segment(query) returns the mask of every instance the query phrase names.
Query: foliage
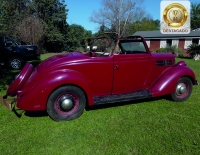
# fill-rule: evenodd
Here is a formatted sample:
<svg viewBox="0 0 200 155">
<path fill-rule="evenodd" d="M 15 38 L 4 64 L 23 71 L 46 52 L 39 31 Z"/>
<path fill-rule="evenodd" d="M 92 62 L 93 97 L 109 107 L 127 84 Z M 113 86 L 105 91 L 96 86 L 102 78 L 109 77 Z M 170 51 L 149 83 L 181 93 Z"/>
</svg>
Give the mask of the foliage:
<svg viewBox="0 0 200 155">
<path fill-rule="evenodd" d="M 177 47 L 178 46 L 172 45 L 174 46 L 166 46 L 165 48 L 161 48 L 156 51 L 156 52 L 163 53 L 170 53 L 175 54 L 176 57 L 180 57 L 183 56 L 183 50 L 182 49 Z"/>
<path fill-rule="evenodd" d="M 129 27 L 126 33 L 127 33 L 127 35 L 133 34 L 137 31 L 143 31 L 154 30 L 158 30 L 160 25 L 160 21 L 158 20 L 153 20 L 152 18 L 148 18 L 146 17 L 144 18 L 143 18 L 139 20 L 132 23 L 129 23 L 128 27 Z"/>
<path fill-rule="evenodd" d="M 7 34 L 7 35 L 16 37 L 16 30 L 15 28 L 19 21 L 22 21 L 24 17 L 25 16 L 27 15 L 30 9 L 29 8 L 30 1 L 28 0 L 22 0 L 18 1 L 14 0 L 0 0 L 0 4 L 1 16 L 0 14 L 1 22 L 1 27 L 2 25 L 1 33 Z"/>
<path fill-rule="evenodd" d="M 85 30 L 82 26 L 78 25 L 74 26 L 74 25 L 69 26 L 66 21 L 68 9 L 66 9 L 65 0 L 47 0 L 43 1 L 37 0 L 22 0 L 18 1 L 14 0 L 10 0 L 4 1 L 5 0 L 0 0 L 0 33 L 4 33 L 4 34 L 14 38 L 19 41 L 25 42 L 29 44 L 34 44 L 38 45 L 41 53 L 52 52 L 56 52 L 54 51 L 60 52 L 64 50 L 70 51 L 78 49 L 83 49 L 85 45 L 85 41 L 86 37 L 89 37 L 93 34 L 89 31 Z"/>
<path fill-rule="evenodd" d="M 43 20 L 45 22 L 45 26 L 46 32 L 44 35 L 44 45 L 47 51 L 51 51 L 49 52 L 56 51 L 62 51 L 64 48 L 64 44 L 66 36 L 65 35 L 67 31 L 67 26 L 68 26 L 66 22 L 67 14 L 68 10 L 66 8 L 66 4 L 65 6 L 64 1 L 60 2 L 60 0 L 47 0 L 43 1 L 37 0 L 33 0 L 34 12 L 33 14 L 37 16 L 38 18 Z"/>
<path fill-rule="evenodd" d="M 81 117 L 73 121 L 58 123 L 51 120 L 45 112 L 28 112 L 24 114 L 19 119 L 12 111 L 8 111 L 4 106 L 0 104 L 0 113 L 1 117 L 0 122 L 1 126 L 0 131 L 1 135 L 0 148 L 0 154 L 17 155 L 28 154 L 32 155 L 37 154 L 47 155 L 52 154 L 86 155 L 90 154 L 101 155 L 125 154 L 129 155 L 138 154 L 171 154 L 175 155 L 179 154 L 184 155 L 195 155 L 199 154 L 200 148 L 200 136 L 199 132 L 200 126 L 199 119 L 200 121 L 200 94 L 199 96 L 200 86 L 194 86 L 191 97 L 185 102 L 177 103 L 170 101 L 165 98 L 158 98 L 150 100 L 139 100 L 134 102 L 122 103 L 116 105 L 96 106 L 85 111 Z M 188 59 L 182 59 L 178 58 L 175 60 L 179 61 L 183 60 L 192 68 L 196 75 L 198 81 L 200 81 L 200 74 L 199 70 L 200 66 L 199 62 Z M 5 78 L 0 80 L 0 94 L 5 94 L 4 87 L 5 84 L 10 84 L 16 72 L 15 73 L 8 71 Z M 48 58 L 46 53 L 44 58 Z"/>
<path fill-rule="evenodd" d="M 200 45 L 196 44 L 192 44 L 190 45 L 189 45 L 187 49 L 187 53 L 190 54 L 190 55 L 193 59 L 195 55 L 200 54 Z"/>
<path fill-rule="evenodd" d="M 195 29 L 200 28 L 200 19 L 199 21 L 200 17 L 200 3 L 195 3 L 197 4 L 193 3 L 191 5 L 191 29 Z"/>
<path fill-rule="evenodd" d="M 165 52 L 166 52 L 166 49 L 164 48 L 159 48 L 156 52 L 160 53 Z"/>
<path fill-rule="evenodd" d="M 175 51 L 176 56 L 179 57 L 183 57 L 184 55 L 184 51 L 180 48 L 178 47 Z"/>
<path fill-rule="evenodd" d="M 17 26 L 16 27 L 18 39 L 28 44 L 39 45 L 40 42 L 45 32 L 45 28 L 41 20 L 40 20 L 36 18 L 30 17 L 28 17 L 23 20 L 24 21 L 19 22 Z"/>
<path fill-rule="evenodd" d="M 143 0 L 102 0 L 102 10 L 101 8 L 98 12 L 94 12 L 90 19 L 93 22 L 100 24 L 100 26 L 104 26 L 115 32 L 119 34 L 124 35 L 128 25 L 128 23 L 130 23 L 134 21 L 143 17 L 145 13 L 142 9 L 141 6 L 141 5 L 143 2 Z"/>
<path fill-rule="evenodd" d="M 90 31 L 85 30 L 82 26 L 74 24 L 73 24 L 68 27 L 67 38 L 65 44 L 65 50 L 67 51 L 71 51 L 69 52 L 80 49 L 85 49 L 86 45 L 86 42 L 87 38 L 91 37 L 92 36 L 92 32 Z"/>
</svg>

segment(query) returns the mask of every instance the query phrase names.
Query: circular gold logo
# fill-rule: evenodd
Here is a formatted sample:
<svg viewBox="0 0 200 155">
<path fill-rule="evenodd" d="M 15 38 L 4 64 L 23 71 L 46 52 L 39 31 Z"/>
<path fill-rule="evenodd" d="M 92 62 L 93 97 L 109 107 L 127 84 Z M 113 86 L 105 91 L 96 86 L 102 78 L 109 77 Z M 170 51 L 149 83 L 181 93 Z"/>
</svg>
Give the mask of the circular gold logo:
<svg viewBox="0 0 200 155">
<path fill-rule="evenodd" d="M 165 8 L 165 9 L 163 13 L 163 18 L 165 22 L 168 26 L 175 27 L 179 27 L 183 25 L 184 25 L 187 20 L 188 16 L 188 13 L 185 7 L 182 5 L 178 3 L 173 3 L 169 5 Z"/>
</svg>

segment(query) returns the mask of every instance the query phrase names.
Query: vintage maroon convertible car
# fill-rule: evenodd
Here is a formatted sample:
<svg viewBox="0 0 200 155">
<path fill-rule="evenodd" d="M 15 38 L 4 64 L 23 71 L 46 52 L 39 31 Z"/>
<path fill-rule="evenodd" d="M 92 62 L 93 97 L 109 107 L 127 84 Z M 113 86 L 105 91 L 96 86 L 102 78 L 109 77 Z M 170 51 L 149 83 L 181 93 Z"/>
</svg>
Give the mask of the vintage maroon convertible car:
<svg viewBox="0 0 200 155">
<path fill-rule="evenodd" d="M 106 37 L 99 37 L 89 41 L 88 51 L 84 52 L 75 51 L 75 52 L 64 54 L 60 54 L 49 58 L 40 63 L 35 69 L 31 64 L 27 63 L 20 73 L 15 79 L 7 90 L 7 94 L 2 98 L 2 102 L 8 107 L 12 108 L 14 107 L 7 103 L 9 99 L 8 96 L 18 96 L 11 101 L 16 105 L 16 107 L 26 111 L 39 111 L 46 110 L 50 117 L 56 121 L 63 121 L 75 119 L 82 114 L 86 106 L 91 106 L 101 104 L 121 102 L 139 99 L 155 97 L 167 95 L 171 95 L 172 100 L 178 102 L 186 100 L 191 94 L 193 86 L 198 84 L 195 75 L 191 69 L 187 67 L 186 63 L 183 60 L 175 64 L 175 56 L 172 54 L 166 54 L 151 53 L 149 50 L 144 38 L 140 36 L 131 36 L 127 37 L 119 38 L 113 42 Z"/>
</svg>

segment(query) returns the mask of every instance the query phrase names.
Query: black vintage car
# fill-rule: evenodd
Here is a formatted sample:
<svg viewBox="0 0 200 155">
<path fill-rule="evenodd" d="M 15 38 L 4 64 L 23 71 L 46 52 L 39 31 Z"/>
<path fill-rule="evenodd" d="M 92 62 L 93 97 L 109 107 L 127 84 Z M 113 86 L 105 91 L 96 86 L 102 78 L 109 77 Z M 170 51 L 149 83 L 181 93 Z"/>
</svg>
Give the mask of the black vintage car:
<svg viewBox="0 0 200 155">
<path fill-rule="evenodd" d="M 0 78 L 3 78 L 5 76 L 4 69 L 2 65 L 2 63 L 0 63 Z"/>
<path fill-rule="evenodd" d="M 38 47 L 34 45 L 21 45 L 16 41 L 14 39 L 4 36 L 0 36 L 0 63 L 2 63 L 7 66 L 8 66 L 12 69 L 16 69 L 17 70 L 22 68 L 26 61 L 35 60 L 36 60 L 40 59 L 40 55 L 38 51 Z"/>
</svg>

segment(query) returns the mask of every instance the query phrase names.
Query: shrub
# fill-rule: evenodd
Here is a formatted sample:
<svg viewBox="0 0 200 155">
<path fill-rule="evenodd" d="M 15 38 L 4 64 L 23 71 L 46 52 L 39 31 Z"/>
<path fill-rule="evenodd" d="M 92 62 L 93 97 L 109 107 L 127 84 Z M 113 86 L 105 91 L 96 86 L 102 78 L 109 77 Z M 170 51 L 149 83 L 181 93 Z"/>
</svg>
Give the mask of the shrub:
<svg viewBox="0 0 200 155">
<path fill-rule="evenodd" d="M 157 50 L 157 52 L 162 53 L 172 53 L 173 54 L 177 57 L 183 56 L 183 50 L 182 49 L 177 47 L 178 46 L 172 45 L 174 46 L 166 46 L 165 48 L 161 48 Z"/>
<path fill-rule="evenodd" d="M 190 45 L 189 45 L 187 49 L 187 53 L 190 54 L 190 55 L 193 59 L 196 55 L 200 54 L 200 45 L 196 44 L 192 44 Z"/>
<path fill-rule="evenodd" d="M 181 48 L 177 48 L 175 52 L 176 56 L 179 57 L 183 57 L 183 53 L 184 53 L 182 49 Z"/>
<path fill-rule="evenodd" d="M 160 48 L 155 52 L 161 53 L 166 52 L 166 49 L 164 48 Z"/>
</svg>

